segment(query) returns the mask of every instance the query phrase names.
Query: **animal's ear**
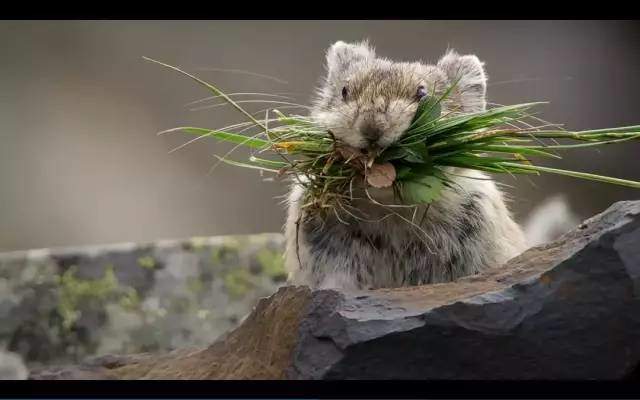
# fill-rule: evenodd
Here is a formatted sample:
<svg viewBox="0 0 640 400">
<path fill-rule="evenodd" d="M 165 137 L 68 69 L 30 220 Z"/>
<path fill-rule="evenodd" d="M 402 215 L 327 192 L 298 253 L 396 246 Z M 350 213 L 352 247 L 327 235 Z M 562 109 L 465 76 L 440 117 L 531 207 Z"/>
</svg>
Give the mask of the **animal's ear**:
<svg viewBox="0 0 640 400">
<path fill-rule="evenodd" d="M 354 43 L 348 43 L 341 41 L 337 41 L 327 50 L 326 59 L 326 63 L 328 78 L 330 79 L 343 73 L 352 65 L 357 62 L 375 58 L 375 50 L 365 41 Z"/>
<path fill-rule="evenodd" d="M 439 60 L 437 65 L 445 74 L 449 84 L 457 83 L 453 93 L 461 106 L 464 112 L 473 112 L 486 110 L 486 87 L 487 77 L 484 68 L 484 64 L 474 55 L 459 55 L 456 51 L 450 50 Z"/>
</svg>

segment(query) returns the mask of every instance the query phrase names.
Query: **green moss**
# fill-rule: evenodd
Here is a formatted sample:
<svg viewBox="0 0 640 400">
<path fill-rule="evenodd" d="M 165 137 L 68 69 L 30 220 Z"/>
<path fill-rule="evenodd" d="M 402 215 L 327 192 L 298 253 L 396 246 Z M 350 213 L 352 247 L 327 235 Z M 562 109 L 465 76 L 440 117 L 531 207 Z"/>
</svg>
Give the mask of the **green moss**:
<svg viewBox="0 0 640 400">
<path fill-rule="evenodd" d="M 197 295 L 203 292 L 204 288 L 204 284 L 199 278 L 195 278 L 191 277 L 187 279 L 187 286 L 188 290 Z"/>
<path fill-rule="evenodd" d="M 210 260 L 212 264 L 216 266 L 224 264 L 236 264 L 239 262 L 240 254 L 240 246 L 235 242 L 229 242 L 229 244 L 225 243 L 224 245 L 211 249 L 211 255 Z"/>
<path fill-rule="evenodd" d="M 193 307 L 192 300 L 191 302 L 189 298 L 181 296 L 177 296 L 170 299 L 168 310 L 169 314 L 184 314 L 189 312 Z"/>
<path fill-rule="evenodd" d="M 154 258 L 150 256 L 144 256 L 139 258 L 138 258 L 137 262 L 140 267 L 144 268 L 151 269 L 155 268 L 156 264 L 156 262 Z"/>
<path fill-rule="evenodd" d="M 206 238 L 202 237 L 194 237 L 190 239 L 190 243 L 191 247 L 194 251 L 198 251 L 202 250 L 205 246 L 206 242 Z"/>
<path fill-rule="evenodd" d="M 256 253 L 256 258 L 262 267 L 265 274 L 271 278 L 275 281 L 281 281 L 286 280 L 286 272 L 284 266 L 284 260 L 282 255 L 279 251 L 275 251 L 267 248 L 263 248 Z"/>
<path fill-rule="evenodd" d="M 109 296 L 117 291 L 119 285 L 112 266 L 111 265 L 106 268 L 103 279 L 80 279 L 76 277 L 77 266 L 72 266 L 59 277 L 59 282 L 61 291 L 57 309 L 63 320 L 63 327 L 69 330 L 81 315 L 80 306 L 96 302 L 103 303 Z"/>
<path fill-rule="evenodd" d="M 90 308 L 103 309 L 108 302 L 113 301 L 117 303 L 122 307 L 129 310 L 139 309 L 140 303 L 140 298 L 135 288 L 120 285 L 114 271 L 113 265 L 108 265 L 105 270 L 104 275 L 101 279 L 81 279 L 76 276 L 77 266 L 72 266 L 57 278 L 60 290 L 60 296 L 57 306 L 57 310 L 62 319 L 62 327 L 68 331 L 82 315 L 82 310 Z"/>
<path fill-rule="evenodd" d="M 215 247 L 211 249 L 210 260 L 211 264 L 214 265 L 218 265 L 221 263 L 222 259 L 222 247 Z"/>
<path fill-rule="evenodd" d="M 128 311 L 132 311 L 139 310 L 141 303 L 139 295 L 136 289 L 132 287 L 128 287 L 125 292 L 123 296 L 119 299 L 119 305 L 124 309 Z"/>
<path fill-rule="evenodd" d="M 242 297 L 253 289 L 254 289 L 255 285 L 251 278 L 250 272 L 243 268 L 235 268 L 226 272 L 224 276 L 224 286 L 231 297 L 238 298 Z"/>
</svg>

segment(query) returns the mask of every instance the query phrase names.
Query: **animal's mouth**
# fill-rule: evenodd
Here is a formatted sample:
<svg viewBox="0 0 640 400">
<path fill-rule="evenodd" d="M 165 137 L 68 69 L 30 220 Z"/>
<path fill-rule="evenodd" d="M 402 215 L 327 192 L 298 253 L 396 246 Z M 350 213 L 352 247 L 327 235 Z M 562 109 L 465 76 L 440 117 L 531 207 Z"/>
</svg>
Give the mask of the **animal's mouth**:
<svg viewBox="0 0 640 400">
<path fill-rule="evenodd" d="M 376 144 L 365 147 L 356 147 L 342 143 L 336 145 L 336 152 L 348 163 L 355 161 L 356 164 L 369 165 L 373 163 L 384 151 L 386 148 Z"/>
<path fill-rule="evenodd" d="M 373 148 L 369 147 L 365 149 L 361 149 L 347 145 L 336 145 L 335 150 L 335 157 L 350 165 L 361 175 L 370 186 L 377 188 L 386 188 L 392 186 L 396 178 L 396 169 L 389 161 L 380 163 L 378 158 L 384 149 L 379 147 Z"/>
<path fill-rule="evenodd" d="M 378 144 L 374 144 L 364 148 L 361 150 L 363 154 L 367 156 L 367 158 L 371 159 L 375 159 L 386 149 Z"/>
</svg>

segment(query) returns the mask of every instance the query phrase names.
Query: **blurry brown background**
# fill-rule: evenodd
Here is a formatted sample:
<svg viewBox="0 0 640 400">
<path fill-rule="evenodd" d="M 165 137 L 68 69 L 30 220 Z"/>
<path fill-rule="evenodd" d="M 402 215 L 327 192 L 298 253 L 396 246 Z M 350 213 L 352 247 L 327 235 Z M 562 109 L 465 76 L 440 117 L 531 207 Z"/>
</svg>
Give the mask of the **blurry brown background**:
<svg viewBox="0 0 640 400">
<path fill-rule="evenodd" d="M 396 59 L 435 62 L 448 46 L 465 53 L 476 53 L 485 63 L 490 78 L 489 101 L 507 103 L 547 100 L 552 103 L 542 109 L 542 117 L 574 129 L 591 129 L 640 123 L 640 24 L 636 22 L 598 21 L 0 21 L 0 251 L 20 249 L 281 230 L 285 210 L 274 197 L 287 191 L 283 183 L 263 182 L 256 172 L 224 166 L 208 175 L 215 154 L 229 149 L 211 140 L 198 141 L 170 155 L 169 150 L 191 138 L 178 135 L 155 136 L 157 131 L 181 125 L 220 127 L 239 120 L 239 115 L 223 108 L 192 112 L 184 104 L 207 95 L 206 91 L 184 77 L 142 60 L 143 54 L 187 69 L 231 92 L 294 92 L 299 102 L 306 103 L 323 70 L 323 52 L 333 41 L 369 38 L 380 55 Z M 545 177 L 514 180 L 508 177 L 500 180 L 513 186 L 514 208 L 520 221 L 544 197 L 565 192 L 575 210 L 582 218 L 598 212 L 616 200 L 640 198 L 640 191 L 560 177 Z M 639 143 L 606 148 L 577 151 L 554 165 L 639 180 Z M 271 80 L 231 73 L 197 70 L 206 67 L 248 70 L 289 81 L 287 85 Z M 250 104 L 252 111 L 266 106 Z"/>
</svg>

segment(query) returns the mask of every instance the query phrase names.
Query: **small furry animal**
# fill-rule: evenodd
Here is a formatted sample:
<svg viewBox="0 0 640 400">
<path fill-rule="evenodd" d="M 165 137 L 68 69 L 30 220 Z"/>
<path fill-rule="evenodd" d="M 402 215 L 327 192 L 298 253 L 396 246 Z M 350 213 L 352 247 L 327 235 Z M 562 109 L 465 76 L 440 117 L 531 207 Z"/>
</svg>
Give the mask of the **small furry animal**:
<svg viewBox="0 0 640 400">
<path fill-rule="evenodd" d="M 527 248 L 522 228 L 513 219 L 496 184 L 485 174 L 472 170 L 448 168 L 455 184 L 443 190 L 441 197 L 430 205 L 421 207 L 417 219 L 411 210 L 399 208 L 390 213 L 389 208 L 366 201 L 353 200 L 353 204 L 368 220 L 327 215 L 324 219 L 301 208 L 305 188 L 293 183 L 288 201 L 288 215 L 285 227 L 286 245 L 285 259 L 290 283 L 320 288 L 360 289 L 398 287 L 451 281 L 502 264 Z M 374 49 L 366 42 L 350 43 L 338 41 L 329 48 L 326 55 L 326 75 L 311 109 L 311 117 L 328 128 L 337 139 L 353 147 L 364 150 L 384 148 L 398 140 L 411 123 L 420 99 L 432 90 L 440 94 L 457 79 L 457 83 L 443 112 L 453 109 L 466 113 L 484 110 L 487 79 L 482 62 L 474 55 L 460 55 L 450 50 L 434 66 L 416 62 L 396 62 L 376 56 Z M 392 189 L 375 189 L 374 199 L 381 204 L 395 204 Z M 420 232 L 406 221 L 419 221 Z"/>
</svg>

